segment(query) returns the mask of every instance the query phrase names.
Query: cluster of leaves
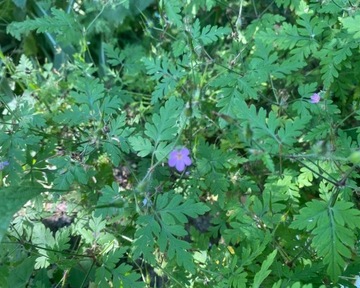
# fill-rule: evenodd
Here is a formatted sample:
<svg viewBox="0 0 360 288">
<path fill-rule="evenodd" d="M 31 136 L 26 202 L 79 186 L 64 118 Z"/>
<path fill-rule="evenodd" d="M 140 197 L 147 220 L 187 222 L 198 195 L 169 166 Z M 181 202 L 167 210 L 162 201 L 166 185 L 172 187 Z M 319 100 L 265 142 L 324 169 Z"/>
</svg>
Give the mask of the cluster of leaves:
<svg viewBox="0 0 360 288">
<path fill-rule="evenodd" d="M 359 100 L 360 54 L 360 1 L 229 1 L 225 4 L 217 0 L 119 1 L 35 1 L 5 0 L 0 5 L 7 27 L 0 36 L 8 42 L 0 50 L 0 128 L 0 193 L 5 200 L 0 202 L 0 279 L 4 279 L 4 287 L 246 287 L 326 287 L 340 284 L 351 287 L 360 271 L 358 183 L 360 158 Z M 169 152 L 184 145 L 191 151 L 192 165 L 181 174 L 167 166 Z M 319 93 L 320 101 L 309 101 L 314 93 Z"/>
</svg>

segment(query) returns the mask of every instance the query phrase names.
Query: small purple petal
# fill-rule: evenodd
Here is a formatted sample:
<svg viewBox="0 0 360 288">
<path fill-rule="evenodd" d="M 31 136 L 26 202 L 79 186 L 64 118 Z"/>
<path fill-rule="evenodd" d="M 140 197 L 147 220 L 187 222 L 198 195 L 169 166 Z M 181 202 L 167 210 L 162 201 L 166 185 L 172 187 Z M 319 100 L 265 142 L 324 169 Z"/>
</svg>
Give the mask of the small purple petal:
<svg viewBox="0 0 360 288">
<path fill-rule="evenodd" d="M 191 159 L 187 156 L 188 157 L 184 157 L 183 162 L 184 162 L 186 166 L 190 166 L 192 163 Z"/>
<path fill-rule="evenodd" d="M 182 148 L 181 151 L 180 151 L 183 156 L 187 156 L 191 153 L 190 152 L 187 148 Z"/>
<path fill-rule="evenodd" d="M 168 163 L 169 166 L 171 167 L 175 167 L 176 163 L 177 163 L 177 159 L 175 157 L 173 158 L 169 158 Z"/>
<path fill-rule="evenodd" d="M 178 153 L 178 151 L 177 150 L 173 150 L 172 153 L 171 151 L 169 157 L 172 158 L 176 158 L 176 157 Z"/>
<path fill-rule="evenodd" d="M 182 161 L 178 161 L 176 164 L 176 169 L 180 172 L 182 172 L 185 168 L 185 163 Z"/>
<path fill-rule="evenodd" d="M 179 172 L 181 172 L 185 170 L 186 166 L 190 166 L 192 163 L 192 162 L 189 156 L 190 155 L 190 151 L 186 148 L 185 147 L 178 150 L 174 150 L 170 152 L 168 161 L 168 165 L 171 167 L 175 167 Z"/>
<path fill-rule="evenodd" d="M 314 93 L 310 98 L 310 103 L 315 104 L 319 103 L 320 99 L 321 98 L 319 93 Z"/>
<path fill-rule="evenodd" d="M 9 165 L 9 162 L 7 161 L 2 161 L 4 162 L 0 162 L 0 170 L 2 170 L 7 166 Z"/>
<path fill-rule="evenodd" d="M 145 206 L 146 206 L 148 202 L 148 199 L 146 198 L 144 198 L 142 202 L 144 207 Z"/>
</svg>

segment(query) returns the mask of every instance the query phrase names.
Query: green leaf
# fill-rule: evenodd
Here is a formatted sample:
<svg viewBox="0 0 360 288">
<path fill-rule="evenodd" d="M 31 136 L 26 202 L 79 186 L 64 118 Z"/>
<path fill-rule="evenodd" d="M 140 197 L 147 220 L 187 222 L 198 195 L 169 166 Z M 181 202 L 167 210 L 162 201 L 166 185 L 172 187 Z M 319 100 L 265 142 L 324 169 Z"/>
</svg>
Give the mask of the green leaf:
<svg viewBox="0 0 360 288">
<path fill-rule="evenodd" d="M 184 53 L 188 49 L 186 41 L 183 39 L 178 39 L 172 43 L 172 50 L 175 57 L 178 57 Z"/>
<path fill-rule="evenodd" d="M 119 113 L 119 109 L 122 107 L 123 101 L 121 98 L 121 96 L 115 95 L 109 95 L 111 94 L 107 95 L 102 99 L 100 107 L 101 114 L 102 114 L 104 119 L 106 120 L 113 114 L 117 114 Z"/>
<path fill-rule="evenodd" d="M 108 268 L 104 266 L 100 266 L 102 267 L 97 268 L 95 272 L 95 282 L 98 286 L 100 288 L 109 288 L 110 286 L 107 281 L 107 279 L 111 279 L 112 275 L 111 270 L 113 268 Z"/>
<path fill-rule="evenodd" d="M 124 205 L 124 199 L 121 197 L 118 183 L 114 182 L 113 181 L 112 186 L 107 185 L 103 188 L 101 190 L 101 195 L 98 200 L 97 203 L 95 212 L 95 216 L 100 216 L 101 214 L 104 219 L 108 216 L 112 216 L 118 214 L 120 209 L 118 209 Z"/>
<path fill-rule="evenodd" d="M 145 51 L 144 46 L 140 45 L 130 44 L 125 46 L 125 47 L 122 51 L 121 55 L 124 55 L 125 58 L 123 68 L 124 66 L 124 71 L 126 76 L 131 76 L 135 77 L 139 77 L 139 74 L 144 75 L 145 69 L 144 63 L 138 60 L 148 56 L 146 55 L 148 55 L 147 51 Z M 146 0 L 150 2 L 152 0 Z M 141 1 L 142 4 L 145 1 Z"/>
<path fill-rule="evenodd" d="M 145 287 L 145 283 L 137 281 L 141 278 L 141 275 L 133 271 L 133 267 L 127 264 L 123 263 L 120 266 L 113 270 L 112 270 L 114 286 L 116 287 L 131 288 L 141 288 Z"/>
<path fill-rule="evenodd" d="M 294 283 L 290 286 L 286 286 L 289 288 L 313 288 L 313 285 L 311 284 L 302 284 L 301 282 L 298 282 Z M 285 283 L 282 283 L 282 280 L 279 280 L 277 283 L 273 284 L 272 288 L 279 288 L 284 287 Z"/>
<path fill-rule="evenodd" d="M 136 154 L 140 157 L 144 157 L 148 155 L 152 152 L 154 148 L 151 143 L 149 139 L 141 137 L 140 135 L 136 136 L 133 136 L 129 138 L 129 142 L 132 148 L 137 152 L 139 152 Z"/>
<path fill-rule="evenodd" d="M 38 195 L 43 192 L 49 191 L 49 189 L 44 188 L 40 186 L 35 186 L 29 183 L 24 182 L 20 185 L 16 186 L 4 187 L 0 188 L 0 194 L 1 198 L 6 199 L 6 201 L 0 201 L 0 241 L 2 240 L 7 230 L 13 216 L 25 203 Z"/>
<path fill-rule="evenodd" d="M 208 187 L 213 195 L 217 195 L 220 206 L 223 208 L 226 200 L 226 190 L 227 192 L 230 185 L 230 180 L 224 174 L 224 172 L 220 172 L 212 171 L 210 173 L 206 175 L 205 182 Z"/>
<path fill-rule="evenodd" d="M 301 0 L 275 0 L 276 5 L 279 7 L 283 6 L 285 8 L 289 7 L 292 10 L 298 9 L 301 3 Z"/>
<path fill-rule="evenodd" d="M 53 248 L 53 249 L 57 251 L 61 251 L 68 250 L 70 247 L 70 230 L 68 229 L 63 229 L 56 231 L 55 238 L 55 244 Z"/>
<path fill-rule="evenodd" d="M 301 167 L 303 168 L 300 168 L 301 173 L 300 174 L 298 177 L 299 188 L 305 187 L 309 187 L 312 186 L 312 182 L 313 182 L 314 175 L 312 171 L 306 167 Z"/>
<path fill-rule="evenodd" d="M 174 147 L 173 143 L 168 144 L 165 142 L 160 142 L 158 146 L 157 146 L 155 151 L 154 152 L 155 156 L 158 161 L 161 161 L 167 157 L 174 148 Z"/>
<path fill-rule="evenodd" d="M 29 58 L 24 55 L 21 55 L 19 62 L 19 63 L 16 67 L 15 73 L 13 76 L 14 79 L 27 79 L 29 76 L 29 74 L 33 73 L 34 69 L 33 65 Z"/>
<path fill-rule="evenodd" d="M 154 141 L 156 146 L 160 141 L 166 141 L 173 140 L 178 130 L 178 127 L 176 127 L 176 122 L 182 111 L 183 105 L 183 100 L 178 100 L 174 97 L 171 97 L 160 110 L 160 114 L 154 114 L 152 118 L 152 124 L 147 122 L 145 125 L 145 134 L 149 137 Z"/>
<path fill-rule="evenodd" d="M 56 177 L 54 181 L 54 188 L 64 190 L 71 188 L 69 187 L 76 181 L 82 184 L 87 184 L 89 179 L 89 175 L 81 164 L 72 160 L 68 155 L 64 157 L 58 157 L 49 159 L 49 163 L 56 166 Z"/>
<path fill-rule="evenodd" d="M 172 259 L 173 255 L 176 255 L 176 262 L 178 265 L 183 267 L 188 271 L 194 275 L 196 267 L 193 260 L 193 255 L 188 251 L 191 247 L 190 243 L 187 242 L 183 240 L 181 240 L 172 236 L 170 236 L 171 245 L 169 247 L 169 258 Z"/>
<path fill-rule="evenodd" d="M 267 112 L 261 107 L 257 113 L 255 105 L 248 106 L 243 100 L 235 99 L 234 104 L 233 111 L 238 119 L 248 121 L 254 133 L 254 138 L 257 139 L 267 137 L 271 137 L 275 142 L 279 144 L 281 143 L 277 136 L 276 131 L 280 123 L 279 119 L 277 119 L 274 113 L 270 112 L 268 120 L 267 117 Z"/>
<path fill-rule="evenodd" d="M 129 127 L 125 127 L 126 123 L 125 114 L 121 114 L 110 122 L 108 127 L 109 131 L 107 134 L 107 140 L 102 142 L 104 151 L 110 156 L 111 162 L 115 165 L 113 166 L 118 166 L 122 158 L 123 152 L 127 153 L 131 150 L 128 144 L 128 137 L 130 136 L 134 129 Z"/>
<path fill-rule="evenodd" d="M 164 97 L 170 95 L 174 90 L 180 81 L 180 78 L 187 74 L 182 68 L 181 68 L 174 65 L 166 55 L 164 55 L 160 58 L 153 59 L 151 58 L 144 58 L 143 61 L 145 65 L 147 70 L 147 74 L 151 75 L 151 79 L 155 80 L 157 83 L 154 91 L 152 94 L 152 104 L 156 103 Z"/>
<path fill-rule="evenodd" d="M 285 50 L 287 49 L 292 50 L 297 44 L 300 41 L 308 40 L 305 36 L 300 36 L 298 30 L 296 26 L 285 22 L 283 22 L 278 32 L 274 29 L 268 28 L 264 31 L 260 31 L 257 36 L 261 40 L 268 44 L 272 43 L 278 46 L 278 48 Z"/>
<path fill-rule="evenodd" d="M 125 55 L 122 54 L 119 48 L 116 47 L 116 49 L 113 45 L 107 44 L 105 44 L 103 45 L 105 53 L 107 57 L 107 60 L 106 60 L 110 65 L 115 66 L 122 64 L 125 58 Z"/>
<path fill-rule="evenodd" d="M 254 262 L 257 257 L 263 253 L 268 246 L 272 239 L 271 233 L 267 231 L 267 232 L 258 234 L 252 233 L 252 235 L 256 236 L 257 239 L 250 241 L 250 242 L 243 250 L 242 248 L 241 259 L 243 259 L 243 265 L 250 265 Z M 242 224 L 242 226 L 246 226 L 244 225 Z M 244 229 L 244 227 L 241 228 Z"/>
<path fill-rule="evenodd" d="M 12 0 L 13 3 L 18 7 L 22 9 L 23 9 L 27 6 L 26 5 L 27 0 Z"/>
<path fill-rule="evenodd" d="M 127 142 L 127 138 L 131 135 L 134 130 L 134 128 L 127 127 L 126 124 L 126 116 L 125 114 L 121 114 L 114 119 L 110 121 L 109 126 L 108 138 L 110 143 L 112 143 L 116 146 L 120 148 L 122 152 L 129 153 L 129 146 Z"/>
<path fill-rule="evenodd" d="M 104 150 L 109 156 L 114 166 L 118 166 L 120 162 L 121 158 L 121 154 L 122 154 L 119 147 L 120 147 L 120 142 L 114 139 L 109 140 L 111 141 L 107 141 L 103 143 L 103 146 Z"/>
<path fill-rule="evenodd" d="M 307 203 L 305 208 L 301 209 L 299 214 L 290 226 L 292 228 L 310 231 L 313 236 L 312 244 L 320 257 L 323 257 L 323 262 L 328 266 L 327 271 L 332 280 L 336 282 L 346 264 L 346 259 L 351 259 L 351 249 L 355 247 L 356 237 L 353 229 L 360 228 L 360 223 L 358 220 L 360 216 L 360 211 L 353 208 L 353 203 L 342 201 L 336 202 L 334 206 L 330 207 L 326 201 L 313 200 Z"/>
<path fill-rule="evenodd" d="M 82 40 L 82 32 L 81 28 L 73 15 L 66 13 L 65 11 L 54 8 L 51 9 L 52 16 L 46 15 L 44 17 L 32 19 L 27 19 L 23 22 L 14 22 L 10 23 L 7 27 L 7 33 L 9 33 L 17 39 L 20 40 L 22 34 L 27 34 L 31 31 L 35 29 L 37 33 L 54 33 L 57 35 L 58 41 L 68 43 L 78 43 L 81 38 Z"/>
<path fill-rule="evenodd" d="M 164 0 L 164 5 L 165 11 L 168 17 L 170 22 L 174 23 L 176 26 L 181 27 L 183 26 L 181 12 L 182 5 L 180 1 L 174 0 L 166 0 L 165 2 Z"/>
<path fill-rule="evenodd" d="M 236 86 L 232 86 L 234 87 L 225 87 L 221 89 L 221 92 L 218 101 L 216 105 L 221 108 L 219 112 L 224 114 L 224 115 L 236 118 L 233 108 L 235 104 L 234 101 L 237 99 L 245 99 L 245 95 L 244 95 L 238 90 Z M 219 122 L 222 128 L 229 124 L 227 123 L 229 122 L 224 119 L 219 117 Z M 232 83 L 230 82 L 230 78 L 229 77 L 229 82 Z"/>
<path fill-rule="evenodd" d="M 231 283 L 231 287 L 238 288 L 242 288 L 247 287 L 247 275 L 249 275 L 245 272 L 243 267 L 239 267 L 238 269 L 229 275 L 229 283 Z"/>
<path fill-rule="evenodd" d="M 192 273 L 195 273 L 195 267 L 192 255 L 186 250 L 191 247 L 189 243 L 179 239 L 176 237 L 182 237 L 188 234 L 187 233 L 183 226 L 177 225 L 174 223 L 187 223 L 188 221 L 187 216 L 195 218 L 199 215 L 202 215 L 210 209 L 202 203 L 196 203 L 191 199 L 186 200 L 185 203 L 181 195 L 169 192 L 157 197 L 155 208 L 161 219 L 161 225 L 162 229 L 158 241 L 160 250 L 164 252 L 168 245 L 167 251 L 169 259 L 171 259 L 176 255 L 177 264 L 182 266 Z"/>
<path fill-rule="evenodd" d="M 331 85 L 334 81 L 339 75 L 338 71 L 339 69 L 333 62 L 331 58 L 327 57 L 328 58 L 323 58 L 321 62 L 321 66 L 322 66 L 320 71 L 322 74 L 322 79 L 324 82 L 324 88 L 326 89 L 330 88 Z"/>
<path fill-rule="evenodd" d="M 82 123 L 86 123 L 90 120 L 90 116 L 88 107 L 84 108 L 84 106 L 80 107 L 76 105 L 72 105 L 72 106 L 68 108 L 64 111 L 57 114 L 53 117 L 53 120 L 60 124 L 65 124 L 71 127 L 72 126 L 77 126 Z"/>
<path fill-rule="evenodd" d="M 196 19 L 193 25 L 191 32 L 192 36 L 195 41 L 200 41 L 202 45 L 206 46 L 216 41 L 221 37 L 230 33 L 231 29 L 227 27 L 220 27 L 208 25 L 202 29 L 200 34 L 200 23 L 199 19 Z"/>
<path fill-rule="evenodd" d="M 50 266 L 49 257 L 46 252 L 45 250 L 42 250 L 38 249 L 40 250 L 39 253 L 42 256 L 37 257 L 35 263 L 34 268 L 37 269 L 44 269 L 49 267 Z"/>
<path fill-rule="evenodd" d="M 77 79 L 75 85 L 76 91 L 70 91 L 70 95 L 79 105 L 84 104 L 88 106 L 91 111 L 98 113 L 99 109 L 99 101 L 104 98 L 105 92 L 105 88 L 103 84 L 98 79 L 91 77 L 81 77 Z"/>
<path fill-rule="evenodd" d="M 133 257 L 136 259 L 142 256 L 146 261 L 155 266 L 156 262 L 154 252 L 153 254 L 155 244 L 155 240 L 158 239 L 161 231 L 161 227 L 157 221 L 156 222 L 153 215 L 142 215 L 136 221 L 137 225 L 140 225 L 135 234 L 135 239 L 133 247 Z"/>
<path fill-rule="evenodd" d="M 34 269 L 35 259 L 35 257 L 26 257 L 21 263 L 11 270 L 8 281 L 9 287 L 26 287 L 29 281 L 31 276 Z"/>
<path fill-rule="evenodd" d="M 259 88 L 257 81 L 252 77 L 248 73 L 241 78 L 238 74 L 232 73 L 225 73 L 208 83 L 214 87 L 221 87 L 221 92 L 218 97 L 216 106 L 221 108 L 219 112 L 220 112 L 231 117 L 236 118 L 233 109 L 235 99 L 244 100 L 251 98 L 255 99 L 259 98 L 257 92 Z M 227 122 L 224 119 L 220 118 L 220 123 L 223 128 Z"/>
<path fill-rule="evenodd" d="M 166 253 L 170 261 L 174 257 L 177 263 L 193 273 L 195 272 L 195 266 L 192 254 L 187 250 L 191 248 L 190 243 L 177 238 L 187 236 L 187 232 L 182 224 L 187 223 L 189 217 L 195 218 L 210 210 L 204 203 L 197 203 L 192 199 L 184 200 L 182 196 L 171 192 L 158 195 L 155 204 L 155 211 L 158 216 L 156 222 L 154 217 L 150 215 L 140 216 L 136 224 L 141 225 L 134 235 L 138 238 L 135 241 L 134 257 L 139 257 L 142 253 L 145 259 L 152 263 L 155 261 L 153 254 L 154 245 L 157 243 L 161 252 Z"/>
<path fill-rule="evenodd" d="M 251 287 L 256 288 L 260 287 L 261 283 L 265 280 L 268 275 L 270 274 L 271 270 L 269 270 L 269 268 L 272 264 L 274 261 L 275 257 L 277 254 L 277 250 L 274 250 L 272 253 L 267 256 L 266 260 L 262 263 L 260 271 L 255 274 L 253 286 Z"/>
<path fill-rule="evenodd" d="M 95 239 L 99 235 L 101 231 L 105 229 L 106 225 L 106 221 L 101 217 L 102 216 L 96 217 L 94 213 L 89 221 L 89 227 L 92 232 L 93 232 Z"/>
<path fill-rule="evenodd" d="M 258 40 L 256 43 L 257 48 L 254 53 L 254 57 L 252 58 L 249 66 L 253 73 L 253 77 L 257 77 L 260 82 L 267 81 L 267 77 L 272 76 L 281 79 L 305 66 L 306 66 L 306 62 L 301 58 L 295 57 L 287 58 L 280 63 L 278 53 L 273 51 L 272 45 L 264 43 Z"/>
<path fill-rule="evenodd" d="M 138 281 L 141 276 L 133 271 L 133 267 L 129 265 L 124 263 L 119 264 L 126 251 L 126 247 L 122 247 L 117 249 L 102 257 L 103 265 L 96 270 L 95 274 L 96 280 L 95 280 L 99 287 L 110 287 L 106 280 L 113 280 L 113 285 L 117 287 L 126 287 L 130 288 L 135 287 L 144 287 L 144 283 Z"/>
<path fill-rule="evenodd" d="M 360 15 L 358 14 L 353 17 L 347 17 L 339 20 L 342 22 L 344 28 L 351 34 L 353 34 L 353 38 L 355 39 L 360 38 L 360 29 L 359 25 L 360 21 Z"/>
<path fill-rule="evenodd" d="M 304 115 L 302 118 L 296 117 L 292 119 L 287 119 L 283 125 L 283 127 L 278 130 L 278 138 L 281 140 L 282 144 L 291 147 L 296 143 L 298 143 L 298 140 L 302 134 L 303 134 L 305 129 L 309 123 L 311 119 L 310 115 Z"/>
<path fill-rule="evenodd" d="M 273 161 L 271 157 L 268 153 L 264 153 L 261 158 L 261 159 L 268 170 L 273 173 L 275 172 L 275 166 Z"/>
<path fill-rule="evenodd" d="M 171 225 L 175 223 L 174 218 L 181 223 L 188 223 L 187 216 L 195 218 L 199 215 L 203 215 L 203 214 L 210 209 L 203 203 L 195 203 L 193 199 L 189 199 L 184 202 L 182 196 L 178 194 L 173 195 L 173 193 L 169 192 L 158 196 L 156 201 L 155 208 L 161 217 L 164 222 Z"/>
<path fill-rule="evenodd" d="M 301 98 L 308 98 L 316 91 L 318 84 L 319 83 L 313 82 L 312 83 L 308 83 L 301 85 L 299 85 L 298 90 L 299 94 L 303 97 Z"/>
<path fill-rule="evenodd" d="M 39 223 L 35 223 L 33 228 L 32 235 L 32 243 L 41 247 L 54 247 L 55 243 L 55 239 L 50 229 L 46 227 L 45 226 L 42 222 L 37 222 Z M 47 252 L 39 247 L 39 251 L 43 251 L 45 253 Z"/>
</svg>

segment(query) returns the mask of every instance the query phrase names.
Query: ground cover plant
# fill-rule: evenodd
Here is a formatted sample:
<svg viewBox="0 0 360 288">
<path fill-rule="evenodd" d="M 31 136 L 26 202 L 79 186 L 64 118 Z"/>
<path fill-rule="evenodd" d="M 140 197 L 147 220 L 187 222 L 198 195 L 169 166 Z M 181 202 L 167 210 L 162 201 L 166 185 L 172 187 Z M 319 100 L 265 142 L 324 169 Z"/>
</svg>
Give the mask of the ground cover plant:
<svg viewBox="0 0 360 288">
<path fill-rule="evenodd" d="M 258 1 L 178 0 L 108 0 L 60 1 L 2 0 L 0 4 L 1 25 L 0 42 L 0 127 L 0 271 L 1 287 L 305 287 L 353 287 L 360 270 L 359 227 L 360 101 L 360 1 L 334 0 L 315 1 L 293 0 Z"/>
</svg>

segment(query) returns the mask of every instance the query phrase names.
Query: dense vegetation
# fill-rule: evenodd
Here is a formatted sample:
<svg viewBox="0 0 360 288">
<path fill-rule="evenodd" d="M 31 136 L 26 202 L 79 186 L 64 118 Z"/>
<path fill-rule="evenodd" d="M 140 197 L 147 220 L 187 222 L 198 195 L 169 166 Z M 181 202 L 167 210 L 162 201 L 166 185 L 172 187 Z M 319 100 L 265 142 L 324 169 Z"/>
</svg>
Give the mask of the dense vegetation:
<svg viewBox="0 0 360 288">
<path fill-rule="evenodd" d="M 256 1 L 252 0 L 70 0 L 66 1 L 4 0 L 0 2 L 0 116 L 0 271 L 1 287 L 237 287 L 351 287 L 360 271 L 360 191 L 358 187 L 360 172 L 360 1 L 334 0 L 315 1 L 295 0 Z"/>
</svg>

